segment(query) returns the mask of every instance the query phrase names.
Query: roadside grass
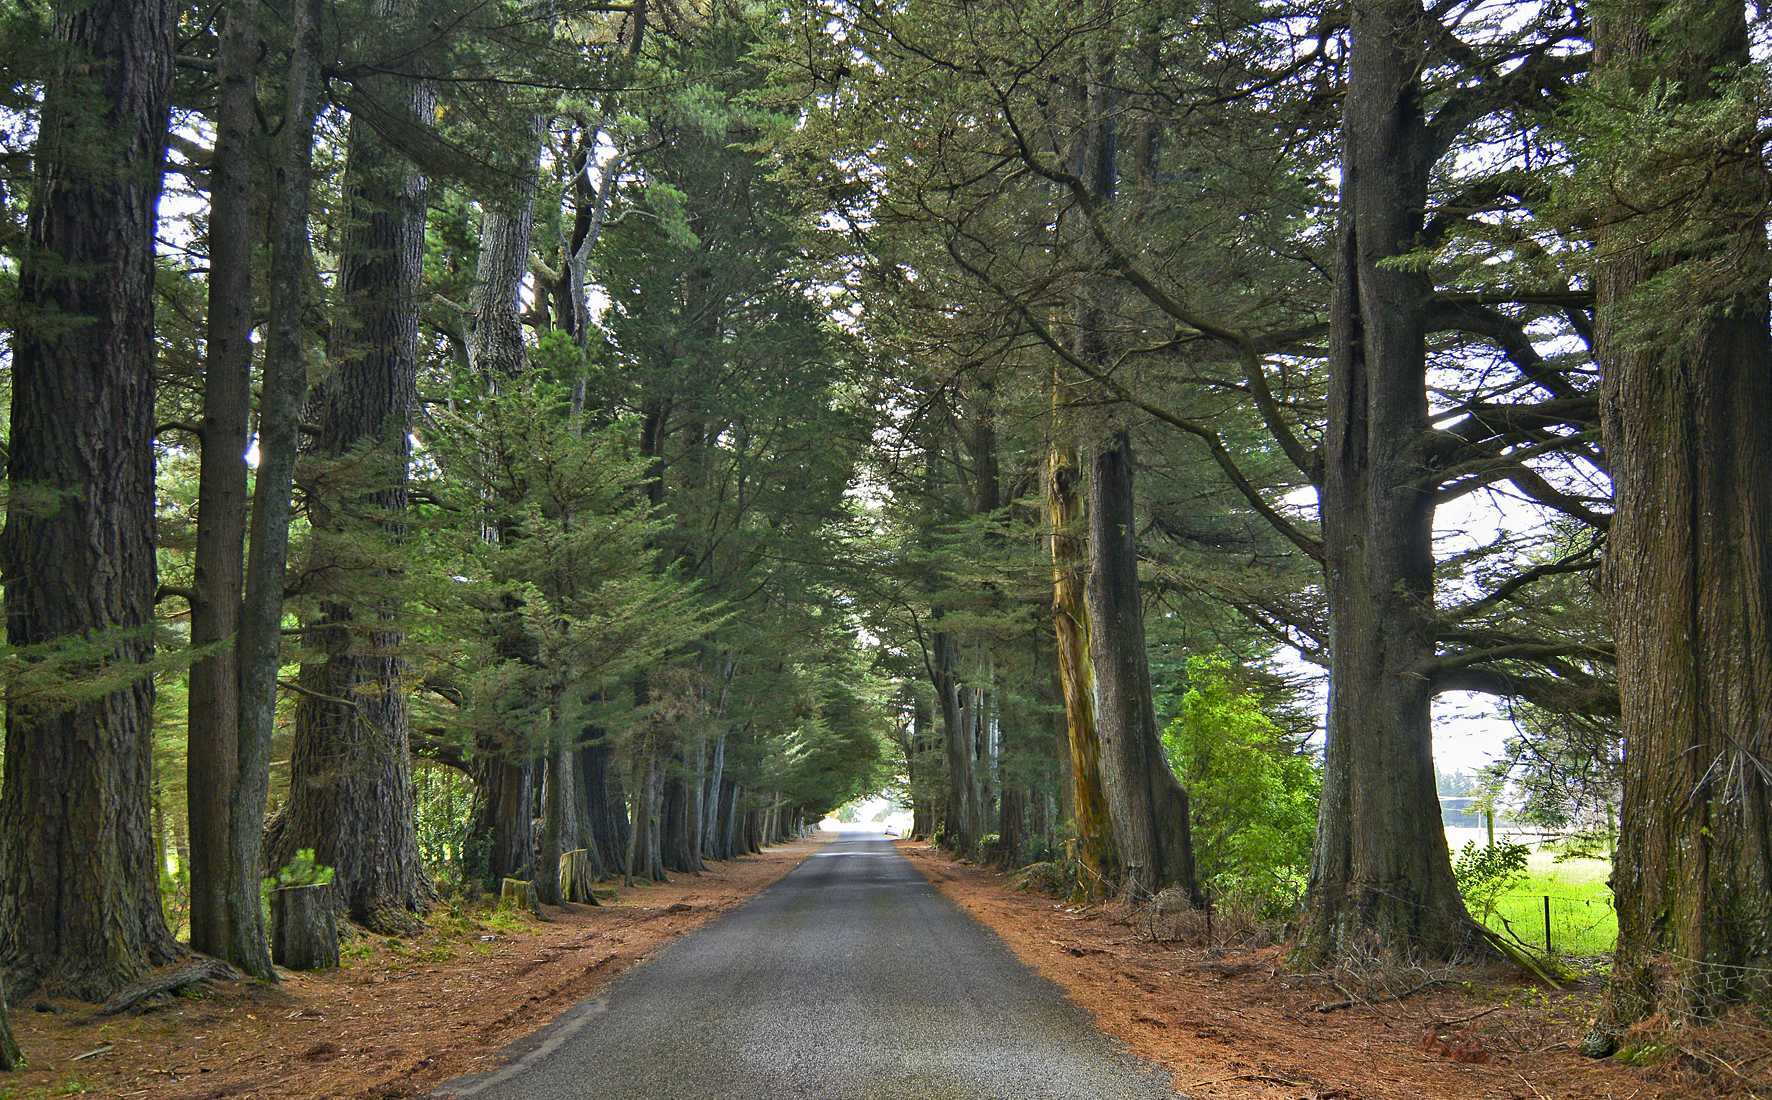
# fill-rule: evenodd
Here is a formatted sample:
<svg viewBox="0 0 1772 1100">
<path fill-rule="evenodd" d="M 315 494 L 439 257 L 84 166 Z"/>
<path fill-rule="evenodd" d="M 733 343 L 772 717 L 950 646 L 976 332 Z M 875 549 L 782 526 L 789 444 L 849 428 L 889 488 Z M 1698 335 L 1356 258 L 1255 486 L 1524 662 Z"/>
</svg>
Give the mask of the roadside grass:
<svg viewBox="0 0 1772 1100">
<path fill-rule="evenodd" d="M 1550 949 L 1560 955 L 1594 958 L 1611 954 L 1617 938 L 1617 921 L 1607 880 L 1612 866 L 1604 859 L 1569 859 L 1558 863 L 1554 851 L 1536 851 L 1529 857 L 1527 878 L 1499 898 L 1486 923 L 1495 930 L 1541 950 L 1545 949 L 1545 896 L 1550 898 Z"/>
</svg>

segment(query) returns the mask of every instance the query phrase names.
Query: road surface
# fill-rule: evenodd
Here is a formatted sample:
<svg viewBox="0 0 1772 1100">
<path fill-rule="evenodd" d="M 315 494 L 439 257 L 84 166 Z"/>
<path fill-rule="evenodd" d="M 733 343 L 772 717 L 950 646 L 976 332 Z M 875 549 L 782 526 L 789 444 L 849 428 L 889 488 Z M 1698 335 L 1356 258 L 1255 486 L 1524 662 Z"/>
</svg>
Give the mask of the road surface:
<svg viewBox="0 0 1772 1100">
<path fill-rule="evenodd" d="M 497 1072 L 449 1083 L 437 1094 L 468 1100 L 785 1100 L 1175 1100 L 1168 1075 L 1125 1054 L 1051 983 L 1020 963 L 994 935 L 937 892 L 883 836 L 833 841 L 747 904 L 684 937 L 621 977 L 604 997 L 585 1002 L 521 1045 L 522 1057 Z"/>
</svg>

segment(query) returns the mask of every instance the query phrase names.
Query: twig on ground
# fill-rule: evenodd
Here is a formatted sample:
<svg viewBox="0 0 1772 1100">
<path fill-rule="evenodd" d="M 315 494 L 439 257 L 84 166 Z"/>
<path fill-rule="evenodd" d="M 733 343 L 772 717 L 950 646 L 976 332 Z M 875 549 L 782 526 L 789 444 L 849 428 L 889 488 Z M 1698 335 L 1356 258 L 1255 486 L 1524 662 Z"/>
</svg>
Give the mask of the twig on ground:
<svg viewBox="0 0 1772 1100">
<path fill-rule="evenodd" d="M 1370 1007 L 1376 1004 L 1402 1000 L 1412 995 L 1442 983 L 1443 979 L 1431 979 L 1405 991 L 1368 1001 L 1358 998 L 1340 985 L 1332 982 L 1336 989 L 1349 999 L 1345 1001 L 1316 1006 L 1315 1012 L 1326 1013 L 1351 1007 L 1355 1004 L 1363 1004 Z"/>
<path fill-rule="evenodd" d="M 1199 1088 L 1211 1085 L 1241 1080 L 1248 1080 L 1265 1081 L 1290 1086 L 1299 1086 L 1304 1083 L 1263 1073 L 1243 1073 L 1226 1077 L 1195 1082 L 1184 1087 L 1191 1089 Z"/>
<path fill-rule="evenodd" d="M 1452 1019 L 1443 1019 L 1436 1017 L 1432 1017 L 1432 1021 L 1439 1026 L 1445 1027 L 1468 1022 L 1499 1010 L 1504 1005 L 1495 1005 L 1476 1013 Z"/>
</svg>

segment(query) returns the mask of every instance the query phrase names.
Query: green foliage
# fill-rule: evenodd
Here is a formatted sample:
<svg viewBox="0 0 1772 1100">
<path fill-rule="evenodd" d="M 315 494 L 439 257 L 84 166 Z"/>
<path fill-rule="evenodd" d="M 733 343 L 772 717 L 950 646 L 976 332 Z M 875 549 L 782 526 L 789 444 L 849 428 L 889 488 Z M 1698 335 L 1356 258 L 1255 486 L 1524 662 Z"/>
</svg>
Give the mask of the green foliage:
<svg viewBox="0 0 1772 1100">
<path fill-rule="evenodd" d="M 330 884 L 333 880 L 334 868 L 316 863 L 314 849 L 299 849 L 291 862 L 261 881 L 261 894 L 267 897 L 275 889 L 287 887 L 299 887 Z"/>
<path fill-rule="evenodd" d="M 1182 715 L 1162 735 L 1175 773 L 1189 793 L 1192 831 L 1199 878 L 1218 896 L 1237 895 L 1253 902 L 1269 917 L 1294 907 L 1306 884 L 1321 778 L 1313 755 L 1288 739 L 1263 710 L 1261 695 L 1240 690 L 1231 677 L 1231 665 L 1222 659 L 1198 656 L 1188 659 L 1189 688 L 1181 702 Z"/>
<path fill-rule="evenodd" d="M 1480 849 L 1474 841 L 1468 841 L 1460 852 L 1454 866 L 1455 878 L 1467 905 L 1480 920 L 1487 920 L 1494 910 L 1497 900 L 1525 877 L 1530 852 L 1527 846 L 1509 841 Z"/>
</svg>

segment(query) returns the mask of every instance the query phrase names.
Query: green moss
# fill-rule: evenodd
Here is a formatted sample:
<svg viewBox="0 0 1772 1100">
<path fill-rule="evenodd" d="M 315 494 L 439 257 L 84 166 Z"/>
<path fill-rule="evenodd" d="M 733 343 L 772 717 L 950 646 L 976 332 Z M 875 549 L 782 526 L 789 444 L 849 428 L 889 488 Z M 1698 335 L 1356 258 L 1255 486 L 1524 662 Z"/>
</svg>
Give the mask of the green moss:
<svg viewBox="0 0 1772 1100">
<path fill-rule="evenodd" d="M 1658 1064 L 1666 1055 L 1666 1047 L 1662 1044 L 1651 1042 L 1632 1044 L 1621 1048 L 1614 1057 L 1619 1064 L 1643 1067 Z"/>
</svg>

